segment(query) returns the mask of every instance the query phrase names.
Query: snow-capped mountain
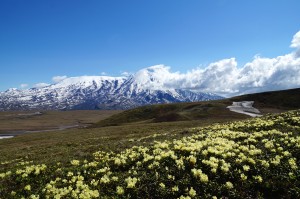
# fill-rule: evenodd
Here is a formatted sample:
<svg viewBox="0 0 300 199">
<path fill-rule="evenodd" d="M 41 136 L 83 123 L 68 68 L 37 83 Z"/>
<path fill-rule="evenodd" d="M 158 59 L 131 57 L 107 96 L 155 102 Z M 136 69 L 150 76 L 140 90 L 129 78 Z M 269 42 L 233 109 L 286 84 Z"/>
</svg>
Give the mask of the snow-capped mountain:
<svg viewBox="0 0 300 199">
<path fill-rule="evenodd" d="M 127 77 L 92 76 L 71 77 L 67 78 L 57 83 L 41 88 L 32 88 L 24 90 L 12 89 L 0 93 L 0 110 L 25 110 L 42 109 L 44 110 L 55 109 L 127 109 L 143 105 L 163 103 L 202 101 L 219 99 L 223 98 L 212 93 L 204 93 L 169 87 L 162 77 L 164 73 L 160 70 L 164 68 L 157 66 L 153 66 L 139 71 L 135 74 Z"/>
</svg>

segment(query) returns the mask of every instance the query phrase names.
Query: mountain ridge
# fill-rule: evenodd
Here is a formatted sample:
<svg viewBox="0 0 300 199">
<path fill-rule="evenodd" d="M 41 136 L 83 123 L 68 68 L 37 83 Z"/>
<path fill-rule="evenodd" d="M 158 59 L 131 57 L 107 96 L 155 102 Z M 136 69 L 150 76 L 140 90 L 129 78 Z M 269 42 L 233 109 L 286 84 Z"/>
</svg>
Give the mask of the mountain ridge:
<svg viewBox="0 0 300 199">
<path fill-rule="evenodd" d="M 183 89 L 172 88 L 160 81 L 160 67 L 153 66 L 139 71 L 136 74 L 125 77 L 93 76 L 88 76 L 72 77 L 66 78 L 57 83 L 40 88 L 32 88 L 24 90 L 10 89 L 4 92 L 0 92 L 0 111 L 15 110 L 50 110 L 95 109 L 128 109 L 140 106 L 154 104 L 160 104 L 178 102 L 188 102 L 214 100 L 221 99 L 222 97 L 212 93 L 206 93 Z"/>
</svg>

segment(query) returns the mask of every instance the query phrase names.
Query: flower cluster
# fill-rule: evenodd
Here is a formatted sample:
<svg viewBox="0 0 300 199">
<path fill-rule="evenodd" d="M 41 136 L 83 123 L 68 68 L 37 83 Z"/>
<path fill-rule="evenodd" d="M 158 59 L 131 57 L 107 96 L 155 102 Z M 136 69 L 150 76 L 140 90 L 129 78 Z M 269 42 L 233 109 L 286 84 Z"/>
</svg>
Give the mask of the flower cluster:
<svg viewBox="0 0 300 199">
<path fill-rule="evenodd" d="M 20 164 L 14 169 L 0 173 L 0 189 L 5 191 L 0 192 L 0 198 L 126 198 L 241 198 L 276 197 L 299 198 L 300 176 L 299 168 L 300 160 L 300 111 L 293 111 L 276 115 L 270 115 L 260 118 L 223 124 L 217 124 L 202 128 L 191 129 L 194 134 L 177 139 L 161 141 L 155 141 L 149 146 L 136 146 L 117 153 L 100 151 L 94 153 L 92 160 L 71 160 L 68 167 L 63 167 L 59 164 L 52 166 L 28 164 Z"/>
</svg>

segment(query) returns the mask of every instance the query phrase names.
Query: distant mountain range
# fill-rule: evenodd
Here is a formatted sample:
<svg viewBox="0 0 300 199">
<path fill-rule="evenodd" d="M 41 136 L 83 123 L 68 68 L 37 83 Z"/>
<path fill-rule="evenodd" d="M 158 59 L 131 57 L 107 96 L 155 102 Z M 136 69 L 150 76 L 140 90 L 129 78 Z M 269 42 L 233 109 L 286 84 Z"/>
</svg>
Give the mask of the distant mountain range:
<svg viewBox="0 0 300 199">
<path fill-rule="evenodd" d="M 11 110 L 61 110 L 84 109 L 128 109 L 144 105 L 153 104 L 202 101 L 222 99 L 222 97 L 212 93 L 206 93 L 173 88 L 169 88 L 161 82 L 157 75 L 158 72 L 155 67 L 149 67 L 139 71 L 134 75 L 126 77 L 92 76 L 71 77 L 54 84 L 41 88 L 32 88 L 24 90 L 10 89 L 4 92 L 0 92 L 0 111 Z"/>
</svg>

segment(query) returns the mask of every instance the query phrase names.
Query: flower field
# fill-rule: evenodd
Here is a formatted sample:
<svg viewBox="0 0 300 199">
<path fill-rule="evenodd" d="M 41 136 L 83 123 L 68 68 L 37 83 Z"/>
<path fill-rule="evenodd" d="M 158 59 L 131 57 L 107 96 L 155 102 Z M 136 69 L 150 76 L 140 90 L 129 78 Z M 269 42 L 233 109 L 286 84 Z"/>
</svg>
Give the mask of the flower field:
<svg viewBox="0 0 300 199">
<path fill-rule="evenodd" d="M 67 166 L 57 162 L 50 165 L 40 164 L 27 160 L 18 159 L 0 163 L 0 198 L 118 198 L 249 198 L 300 198 L 300 135 L 300 110 L 274 115 L 268 115 L 258 118 L 223 124 L 215 124 L 207 127 L 190 129 L 193 134 L 176 139 L 172 138 L 164 141 L 155 141 L 148 146 L 135 146 L 120 152 L 111 152 L 99 151 L 94 153 L 92 158 L 88 160 L 71 160 Z"/>
</svg>

